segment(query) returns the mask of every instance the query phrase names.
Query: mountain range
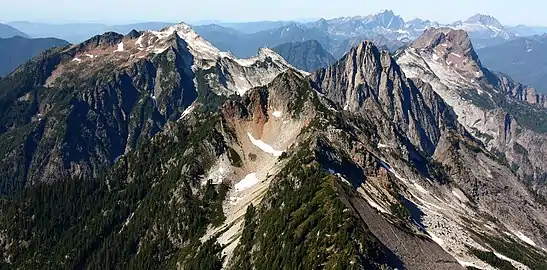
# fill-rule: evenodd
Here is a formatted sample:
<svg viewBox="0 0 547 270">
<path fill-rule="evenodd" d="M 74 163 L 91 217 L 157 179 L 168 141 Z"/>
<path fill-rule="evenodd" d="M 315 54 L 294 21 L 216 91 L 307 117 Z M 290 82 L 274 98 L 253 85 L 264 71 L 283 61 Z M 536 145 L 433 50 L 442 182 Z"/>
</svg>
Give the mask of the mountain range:
<svg viewBox="0 0 547 270">
<path fill-rule="evenodd" d="M 17 36 L 24 37 L 28 37 L 26 34 L 8 25 L 4 24 L 0 24 L 0 38 L 9 38 Z"/>
<path fill-rule="evenodd" d="M 547 88 L 544 83 L 547 79 L 547 35 L 522 37 L 494 46 L 483 48 L 477 51 L 484 65 L 492 69 L 508 75 L 515 79 L 532 87 L 541 93 L 547 93 Z"/>
<path fill-rule="evenodd" d="M 222 50 L 229 51 L 239 57 L 251 57 L 262 47 L 274 47 L 285 43 L 300 42 L 311 40 L 319 41 L 323 47 L 336 58 L 340 58 L 353 46 L 364 40 L 373 40 L 378 46 L 384 46 L 393 51 L 418 38 L 429 27 L 446 27 L 466 30 L 469 34 L 476 49 L 499 44 L 512 39 L 523 33 L 538 33 L 542 28 L 524 26 L 512 27 L 503 26 L 495 17 L 477 13 L 466 20 L 444 25 L 430 20 L 416 19 L 406 21 L 400 16 L 388 9 L 377 13 L 365 16 L 345 17 L 308 22 L 288 21 L 267 21 L 236 23 L 230 23 L 216 22 L 212 24 L 194 26 L 197 32 Z M 131 29 L 144 30 L 158 29 L 174 24 L 167 22 L 148 22 L 124 25 L 110 25 L 87 23 L 59 24 L 50 24 L 23 22 L 12 22 L 8 24 L 33 37 L 55 37 L 75 43 L 79 43 L 91 36 L 111 31 L 121 33 L 128 33 Z"/>
<path fill-rule="evenodd" d="M 166 22 L 148 22 L 120 25 L 110 25 L 95 23 L 71 23 L 61 24 L 39 23 L 20 21 L 9 22 L 8 25 L 19 30 L 20 31 L 33 38 L 48 38 L 53 37 L 65 40 L 74 43 L 80 43 L 88 39 L 89 37 L 108 32 L 129 33 L 132 29 L 143 30 L 147 30 L 160 29 L 175 23 Z"/>
<path fill-rule="evenodd" d="M 0 76 L 4 76 L 15 69 L 22 64 L 33 57 L 51 48 L 59 46 L 65 46 L 70 44 L 66 41 L 54 38 L 43 38 L 31 39 L 18 36 L 8 38 L 0 38 Z"/>
<path fill-rule="evenodd" d="M 393 51 L 408 44 L 417 38 L 427 29 L 433 27 L 446 27 L 464 30 L 468 32 L 475 47 L 480 48 L 491 46 L 515 39 L 517 35 L 505 27 L 495 18 L 487 15 L 477 14 L 464 21 L 460 21 L 445 25 L 432 21 L 417 19 L 406 22 L 401 17 L 389 9 L 378 13 L 366 16 L 347 17 L 303 23 L 293 23 L 285 22 L 284 26 L 255 32 L 248 31 L 244 33 L 231 28 L 215 24 L 195 26 L 196 31 L 222 50 L 229 51 L 239 57 L 250 57 L 261 47 L 274 47 L 285 43 L 300 42 L 316 40 L 331 54 L 336 58 L 340 58 L 351 48 L 363 40 L 372 40 L 378 45 Z M 284 23 L 280 22 L 271 25 L 273 26 Z"/>
<path fill-rule="evenodd" d="M 179 24 L 156 30 L 103 33 L 78 44 L 51 49 L 30 60 L 0 80 L 0 225 L 0 267 L 20 269 L 57 268 L 82 269 L 270 269 L 547 269 L 547 149 L 547 98 L 527 86 L 483 66 L 472 44 L 473 38 L 464 31 L 450 28 L 430 28 L 395 52 L 344 33 L 366 27 L 394 36 L 404 23 L 386 12 L 362 19 L 358 25 L 339 19 L 312 28 L 289 24 L 290 31 L 271 30 L 248 34 L 226 31 L 218 26 L 204 27 L 219 43 L 221 34 L 261 37 L 254 46 L 269 44 L 283 35 L 289 43 L 274 49 L 260 48 L 253 57 L 241 58 L 219 48 L 188 25 Z M 326 51 L 333 39 L 348 47 L 338 61 L 332 62 Z M 330 34 L 328 39 L 304 40 L 319 29 Z M 479 16 L 479 24 L 496 22 Z M 477 22 L 461 23 L 462 28 Z"/>
</svg>

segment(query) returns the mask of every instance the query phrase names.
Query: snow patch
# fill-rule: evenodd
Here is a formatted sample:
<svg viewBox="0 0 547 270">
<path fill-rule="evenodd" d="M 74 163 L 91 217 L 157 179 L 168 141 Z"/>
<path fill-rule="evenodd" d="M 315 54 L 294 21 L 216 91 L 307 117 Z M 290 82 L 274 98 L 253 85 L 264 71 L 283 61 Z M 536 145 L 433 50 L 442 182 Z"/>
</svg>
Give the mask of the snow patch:
<svg viewBox="0 0 547 270">
<path fill-rule="evenodd" d="M 282 117 L 282 112 L 280 111 L 274 111 L 272 114 L 273 116 L 278 118 Z"/>
<path fill-rule="evenodd" d="M 390 146 L 385 144 L 379 143 L 378 143 L 377 147 L 380 148 L 390 148 Z"/>
<path fill-rule="evenodd" d="M 276 157 L 278 157 L 282 155 L 283 153 L 283 151 L 276 150 L 271 146 L 262 141 L 263 140 L 256 139 L 250 134 L 252 133 L 247 132 L 248 136 L 252 143 L 263 151 L 267 153 L 271 154 Z"/>
<path fill-rule="evenodd" d="M 462 57 L 461 55 L 454 53 L 450 53 L 453 55 L 459 58 L 463 58 Z"/>
<path fill-rule="evenodd" d="M 243 179 L 238 183 L 235 186 L 236 191 L 241 191 L 249 188 L 259 183 L 259 179 L 257 177 L 256 173 L 253 173 L 249 174 Z"/>
<path fill-rule="evenodd" d="M 193 111 L 195 107 L 193 106 L 191 106 L 187 108 L 182 114 L 180 118 L 181 119 L 185 118 L 188 115 Z"/>
<path fill-rule="evenodd" d="M 479 269 L 486 269 L 484 268 L 479 266 L 471 262 L 461 261 L 462 260 L 457 260 L 459 264 L 463 266 L 464 267 L 473 267 Z"/>
<path fill-rule="evenodd" d="M 495 252 L 493 252 L 495 256 L 501 259 L 509 262 L 518 269 L 531 269 L 522 263 L 514 260 L 508 257 L 504 256 L 504 255 L 494 251 Z"/>
<path fill-rule="evenodd" d="M 534 241 L 530 238 L 524 235 L 522 232 L 518 231 L 510 231 L 521 240 L 526 243 L 530 245 L 535 247 L 536 245 Z"/>
<path fill-rule="evenodd" d="M 85 55 L 90 58 L 92 59 L 96 56 L 91 54 L 90 54 L 86 53 Z"/>
<path fill-rule="evenodd" d="M 167 28 L 163 30 L 159 31 L 149 31 L 159 39 L 163 40 L 175 33 L 187 42 L 189 48 L 194 56 L 197 56 L 202 59 L 216 60 L 220 55 L 220 51 L 200 36 L 187 25 L 181 23 Z"/>
<path fill-rule="evenodd" d="M 124 50 L 124 43 L 122 42 L 121 41 L 118 45 L 116 50 L 114 51 L 117 52 L 123 52 Z"/>
<path fill-rule="evenodd" d="M 78 58 L 73 58 L 75 59 L 71 60 L 79 63 L 83 61 L 82 60 Z"/>
</svg>

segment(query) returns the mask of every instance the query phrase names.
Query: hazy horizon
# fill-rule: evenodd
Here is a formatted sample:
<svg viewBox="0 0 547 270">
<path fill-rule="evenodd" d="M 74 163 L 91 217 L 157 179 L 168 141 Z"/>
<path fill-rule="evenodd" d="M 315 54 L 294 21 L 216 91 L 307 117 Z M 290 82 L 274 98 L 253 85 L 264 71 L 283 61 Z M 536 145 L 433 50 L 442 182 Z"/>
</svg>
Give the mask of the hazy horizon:
<svg viewBox="0 0 547 270">
<path fill-rule="evenodd" d="M 442 23 L 451 23 L 458 20 L 464 20 L 477 13 L 487 14 L 496 17 L 503 25 L 512 25 L 523 24 L 534 26 L 547 25 L 547 18 L 542 13 L 547 4 L 534 0 L 524 0 L 514 3 L 500 5 L 499 1 L 488 0 L 480 1 L 462 0 L 447 8 L 444 4 L 441 8 L 437 8 L 439 1 L 423 0 L 418 3 L 412 3 L 401 0 L 393 0 L 387 3 L 364 3 L 353 0 L 343 0 L 331 2 L 304 0 L 299 1 L 281 0 L 266 3 L 257 1 L 244 0 L 236 1 L 206 0 L 188 3 L 171 0 L 156 1 L 154 6 L 150 5 L 150 1 L 138 0 L 131 1 L 125 0 L 97 0 L 89 2 L 74 2 L 68 3 L 62 0 L 43 1 L 38 0 L 6 2 L 0 12 L 0 21 L 4 23 L 18 21 L 55 24 L 78 23 L 125 24 L 145 22 L 185 22 L 193 24 L 205 22 L 217 22 L 228 23 L 266 21 L 305 21 L 340 17 L 363 16 L 378 12 L 382 10 L 392 10 L 407 21 L 417 18 L 433 20 Z"/>
</svg>

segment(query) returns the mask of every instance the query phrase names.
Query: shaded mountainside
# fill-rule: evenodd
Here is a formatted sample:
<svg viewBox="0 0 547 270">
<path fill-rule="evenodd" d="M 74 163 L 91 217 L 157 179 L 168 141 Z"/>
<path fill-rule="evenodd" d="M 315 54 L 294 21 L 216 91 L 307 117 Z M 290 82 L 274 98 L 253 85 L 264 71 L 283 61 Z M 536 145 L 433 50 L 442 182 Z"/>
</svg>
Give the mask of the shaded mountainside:
<svg viewBox="0 0 547 270">
<path fill-rule="evenodd" d="M 320 68 L 329 66 L 336 61 L 332 55 L 322 47 L 320 43 L 314 40 L 309 41 L 283 44 L 273 48 L 273 50 L 283 57 L 293 66 L 299 69 L 310 72 Z"/>
<path fill-rule="evenodd" d="M 534 88 L 540 93 L 547 94 L 547 87 L 543 84 L 547 79 L 547 71 L 545 68 L 547 56 L 547 36 L 536 36 L 534 37 L 523 37 L 495 46 L 488 47 L 477 50 L 477 53 L 480 57 L 483 64 L 488 68 L 508 75 L 522 83 L 526 84 Z"/>
<path fill-rule="evenodd" d="M 18 36 L 21 37 L 28 38 L 28 36 L 24 33 L 11 26 L 4 24 L 0 24 L 0 38 L 10 38 Z"/>
<path fill-rule="evenodd" d="M 69 43 L 63 40 L 53 38 L 33 39 L 29 39 L 17 36 L 18 37 L 4 38 L 0 38 L 0 77 L 5 75 L 14 70 L 20 65 L 24 63 L 33 57 L 51 48 L 59 46 L 67 46 Z"/>
<path fill-rule="evenodd" d="M 436 84 L 409 78 L 390 53 L 369 42 L 362 42 L 337 62 L 308 75 L 293 68 L 271 50 L 263 49 L 252 59 L 238 59 L 215 48 L 184 24 L 158 31 L 133 32 L 126 36 L 110 33 L 96 37 L 80 45 L 49 51 L 0 81 L 6 85 L 0 97 L 8 105 L 1 123 L 4 148 L 3 158 L 13 165 L 2 167 L 2 181 L 22 176 L 16 184 L 29 183 L 23 188 L 3 189 L 11 195 L 0 198 L 0 252 L 4 268 L 109 269 L 311 269 L 475 269 L 546 269 L 547 209 L 541 197 L 529 190 L 507 162 L 492 152 L 459 121 L 460 111 L 444 102 Z M 84 167 L 97 173 L 81 173 Z M 15 167 L 20 162 L 30 167 Z"/>
</svg>

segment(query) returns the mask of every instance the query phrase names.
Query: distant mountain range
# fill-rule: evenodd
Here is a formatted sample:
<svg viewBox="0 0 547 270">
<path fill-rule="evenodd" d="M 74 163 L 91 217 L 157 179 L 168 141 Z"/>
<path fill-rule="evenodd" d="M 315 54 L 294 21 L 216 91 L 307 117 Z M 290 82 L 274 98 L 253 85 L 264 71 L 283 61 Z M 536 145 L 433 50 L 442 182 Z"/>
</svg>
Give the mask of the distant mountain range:
<svg viewBox="0 0 547 270">
<path fill-rule="evenodd" d="M 50 48 L 58 46 L 65 46 L 69 44 L 68 42 L 60 39 L 52 38 L 46 38 L 30 39 L 18 36 L 14 37 L 8 38 L 0 38 L 0 76 L 4 76 L 31 58 L 41 53 Z"/>
<path fill-rule="evenodd" d="M 533 87 L 539 92 L 547 94 L 547 85 L 544 84 L 547 82 L 547 35 L 540 35 L 542 36 L 523 37 L 494 46 L 483 48 L 477 51 L 483 64 L 489 68 L 506 74 L 521 82 Z"/>
<path fill-rule="evenodd" d="M 236 24 L 214 24 L 195 26 L 196 31 L 209 40 L 216 46 L 222 49 L 230 51 L 240 57 L 248 57 L 255 54 L 259 47 L 274 47 L 284 43 L 301 42 L 309 40 L 316 40 L 336 58 L 341 57 L 353 46 L 364 40 L 370 40 L 379 46 L 383 46 L 393 51 L 418 38 L 426 29 L 442 27 L 465 30 L 469 35 L 475 48 L 482 48 L 499 44 L 517 38 L 521 33 L 542 31 L 538 28 L 528 28 L 524 26 L 518 26 L 518 33 L 503 25 L 494 17 L 482 14 L 476 14 L 466 20 L 444 25 L 430 20 L 415 19 L 407 22 L 400 16 L 389 10 L 366 16 L 346 17 L 331 19 L 321 19 L 317 21 L 304 23 L 278 22 L 263 22 Z"/>
<path fill-rule="evenodd" d="M 478 49 L 503 43 L 521 36 L 535 35 L 547 32 L 547 27 L 519 26 L 505 26 L 493 16 L 477 14 L 463 21 L 459 21 L 449 24 L 441 24 L 437 22 L 418 18 L 407 21 L 389 9 L 366 16 L 344 17 L 329 19 L 322 19 L 310 22 L 288 21 L 265 21 L 234 23 L 211 21 L 201 25 L 194 25 L 194 29 L 201 35 L 209 40 L 218 48 L 229 51 L 239 57 L 249 57 L 255 55 L 260 47 L 274 47 L 285 43 L 302 42 L 310 40 L 317 40 L 331 54 L 336 58 L 341 57 L 353 46 L 364 40 L 370 40 L 393 51 L 416 39 L 427 29 L 433 27 L 445 27 L 467 31 L 474 45 Z M 89 23 L 51 24 L 24 22 L 10 22 L 8 27 L 18 29 L 22 37 L 27 35 L 34 38 L 45 37 L 55 37 L 74 43 L 78 43 L 92 36 L 110 31 L 125 34 L 133 29 L 140 30 L 151 30 L 160 29 L 175 23 L 170 22 L 145 22 L 136 24 L 118 25 L 112 25 Z M 9 37 L 17 35 L 12 33 Z"/>
<path fill-rule="evenodd" d="M 93 23 L 80 23 L 58 24 L 37 23 L 29 22 L 9 22 L 9 26 L 13 27 L 25 33 L 32 38 L 38 38 L 53 37 L 62 39 L 74 43 L 79 43 L 93 36 L 107 32 L 128 33 L 133 29 L 142 30 L 146 30 L 161 29 L 175 23 L 165 22 L 146 22 L 133 24 L 119 25 L 109 25 Z"/>
<path fill-rule="evenodd" d="M 4 24 L 0 24 L 0 38 L 10 38 L 15 36 L 28 37 L 26 34 L 11 26 Z"/>
<path fill-rule="evenodd" d="M 219 49 L 231 52 L 238 57 L 249 57 L 255 54 L 259 48 L 266 47 L 272 48 L 285 43 L 303 42 L 313 40 L 317 41 L 331 54 L 336 58 L 340 58 L 343 55 L 353 46 L 364 40 L 371 40 L 380 46 L 387 48 L 393 51 L 400 47 L 406 45 L 405 41 L 389 38 L 381 34 L 369 33 L 369 35 L 355 35 L 339 36 L 331 34 L 324 27 L 311 27 L 308 25 L 293 23 L 292 24 L 279 28 L 248 34 L 243 33 L 231 28 L 227 28 L 216 24 L 196 26 L 195 30 Z"/>
</svg>

